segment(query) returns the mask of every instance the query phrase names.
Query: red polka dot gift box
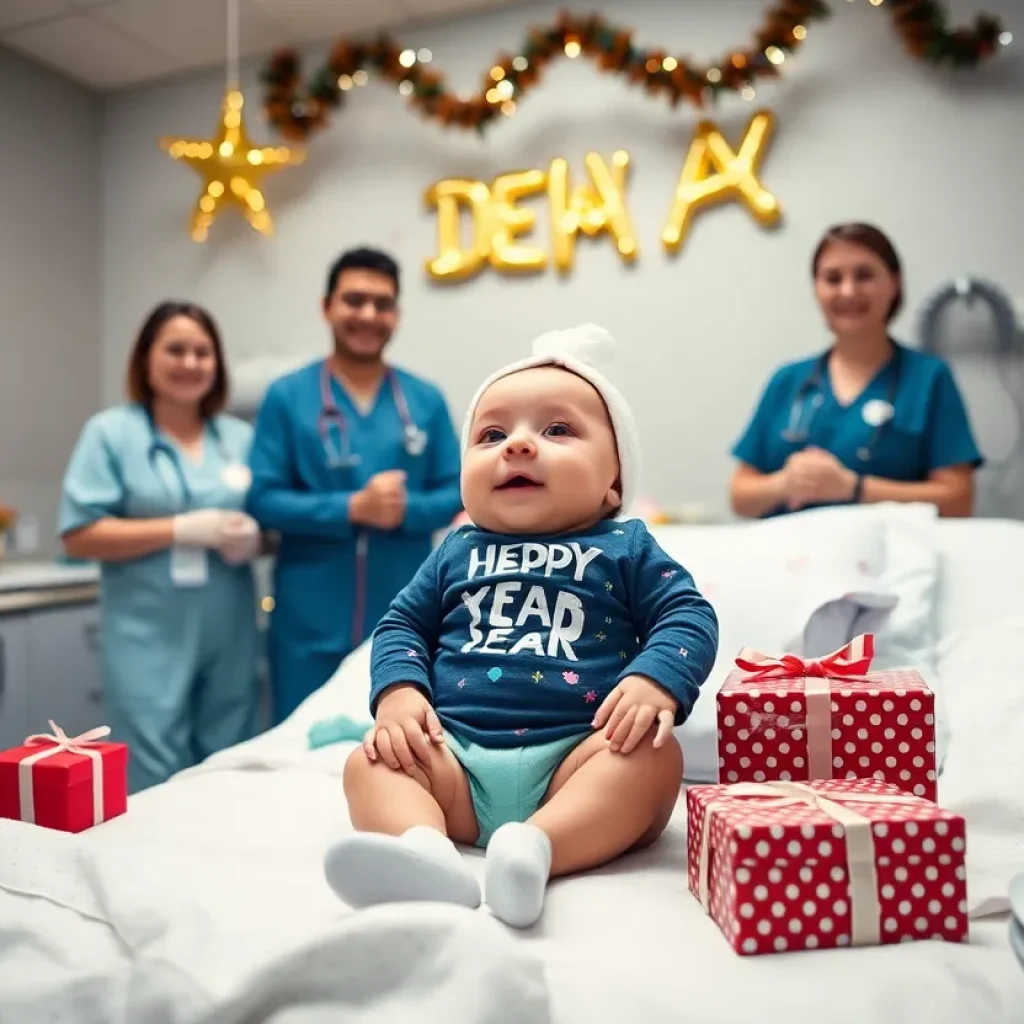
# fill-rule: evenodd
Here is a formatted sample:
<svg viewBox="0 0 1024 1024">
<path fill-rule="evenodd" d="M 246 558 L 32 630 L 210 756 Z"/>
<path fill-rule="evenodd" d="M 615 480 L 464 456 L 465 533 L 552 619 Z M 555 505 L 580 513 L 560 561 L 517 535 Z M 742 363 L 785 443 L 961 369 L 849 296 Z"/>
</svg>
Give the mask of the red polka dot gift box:
<svg viewBox="0 0 1024 1024">
<path fill-rule="evenodd" d="M 61 728 L 50 721 L 51 734 L 30 735 L 22 746 L 0 752 L 0 818 L 19 820 L 62 831 L 77 833 L 125 813 L 127 808 L 127 776 L 128 748 L 125 744 L 100 741 L 111 732 L 108 726 L 100 726 L 77 736 L 68 737 Z"/>
<path fill-rule="evenodd" d="M 964 819 L 882 781 L 866 779 L 695 786 L 688 789 L 689 886 L 738 954 L 756 954 L 933 939 L 962 942 L 968 938 Z"/>
<path fill-rule="evenodd" d="M 934 801 L 937 797 L 934 694 L 916 670 L 869 671 L 874 652 L 873 636 L 867 633 L 822 659 L 804 659 L 789 653 L 777 659 L 746 648 L 739 654 L 736 665 L 717 695 L 719 783 L 872 778 L 892 783 L 909 793 Z"/>
</svg>

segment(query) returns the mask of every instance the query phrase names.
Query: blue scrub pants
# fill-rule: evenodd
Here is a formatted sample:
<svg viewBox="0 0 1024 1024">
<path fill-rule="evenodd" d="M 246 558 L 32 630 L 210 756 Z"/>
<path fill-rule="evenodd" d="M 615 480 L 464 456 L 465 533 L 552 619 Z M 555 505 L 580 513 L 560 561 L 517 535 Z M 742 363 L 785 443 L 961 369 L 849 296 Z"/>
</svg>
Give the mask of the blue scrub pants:
<svg viewBox="0 0 1024 1024">
<path fill-rule="evenodd" d="M 272 681 L 272 704 L 273 724 L 279 724 L 287 718 L 312 694 L 331 678 L 352 649 L 312 650 L 275 634 L 272 628 L 268 646 L 268 660 Z"/>
<path fill-rule="evenodd" d="M 196 764 L 217 751 L 251 738 L 258 731 L 260 707 L 258 672 L 259 641 L 253 580 L 249 567 L 228 567 L 211 555 L 209 582 L 202 588 L 163 588 L 145 593 L 127 591 L 121 594 L 104 589 L 102 615 L 103 686 L 106 722 L 111 728 L 111 739 L 129 744 L 129 792 L 133 793 L 168 780 L 175 773 Z"/>
</svg>

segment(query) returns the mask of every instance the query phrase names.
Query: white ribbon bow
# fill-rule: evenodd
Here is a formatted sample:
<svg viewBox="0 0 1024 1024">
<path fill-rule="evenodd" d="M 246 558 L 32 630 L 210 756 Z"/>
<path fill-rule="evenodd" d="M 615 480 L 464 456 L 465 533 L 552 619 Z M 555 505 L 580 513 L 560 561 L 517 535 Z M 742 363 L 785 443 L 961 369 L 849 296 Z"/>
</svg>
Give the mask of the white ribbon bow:
<svg viewBox="0 0 1024 1024">
<path fill-rule="evenodd" d="M 92 760 L 93 824 L 100 824 L 104 819 L 102 754 L 91 745 L 109 735 L 111 730 L 108 726 L 100 726 L 73 737 L 68 737 L 62 728 L 56 725 L 53 720 L 49 720 L 51 734 L 35 734 L 26 738 L 24 746 L 50 744 L 46 748 L 28 756 L 19 762 L 19 792 L 20 816 L 23 821 L 36 823 L 33 781 L 33 766 L 40 761 L 57 753 L 67 752 L 85 756 Z"/>
<path fill-rule="evenodd" d="M 844 826 L 844 832 L 851 912 L 851 941 L 853 945 L 873 945 L 880 943 L 880 903 L 878 898 L 874 840 L 871 820 L 845 806 L 846 802 L 897 804 L 915 804 L 930 807 L 934 806 L 923 798 L 902 793 L 889 795 L 853 792 L 834 793 L 830 797 L 802 783 L 780 781 L 769 783 L 740 783 L 721 787 L 717 797 L 759 797 L 758 807 L 779 807 L 800 803 L 816 808 Z M 705 807 L 700 840 L 699 867 L 699 898 L 706 911 L 710 906 L 709 874 L 710 868 L 710 834 L 713 815 L 730 805 L 725 801 L 713 798 Z"/>
</svg>

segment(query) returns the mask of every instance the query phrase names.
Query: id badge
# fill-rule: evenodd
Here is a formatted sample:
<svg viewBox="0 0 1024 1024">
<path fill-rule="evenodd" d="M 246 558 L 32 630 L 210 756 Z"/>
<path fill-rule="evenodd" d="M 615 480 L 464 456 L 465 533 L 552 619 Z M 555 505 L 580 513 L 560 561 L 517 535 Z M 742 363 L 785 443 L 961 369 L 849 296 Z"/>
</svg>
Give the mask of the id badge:
<svg viewBox="0 0 1024 1024">
<path fill-rule="evenodd" d="M 239 493 L 247 491 L 251 485 L 251 471 L 247 465 L 240 463 L 230 463 L 221 470 L 221 481 L 231 490 Z"/>
<path fill-rule="evenodd" d="M 182 588 L 194 588 L 206 586 L 208 578 L 208 572 L 207 553 L 205 549 L 199 548 L 174 547 L 171 551 L 171 578 L 175 586 Z"/>
</svg>

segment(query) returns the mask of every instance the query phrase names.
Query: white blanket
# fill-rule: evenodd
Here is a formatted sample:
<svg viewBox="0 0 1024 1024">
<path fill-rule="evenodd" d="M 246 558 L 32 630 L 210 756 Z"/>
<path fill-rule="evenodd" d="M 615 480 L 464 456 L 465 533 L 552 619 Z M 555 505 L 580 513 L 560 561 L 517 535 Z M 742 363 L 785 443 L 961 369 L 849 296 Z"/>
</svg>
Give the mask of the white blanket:
<svg viewBox="0 0 1024 1024">
<path fill-rule="evenodd" d="M 1009 909 L 1008 888 L 1010 879 L 1024 870 L 1024 660 L 1024 613 L 1013 614 L 971 631 L 951 644 L 940 664 L 941 695 L 949 720 L 954 723 L 947 760 L 939 782 L 939 803 L 964 816 L 968 824 L 968 896 L 972 913 L 978 916 Z"/>
<path fill-rule="evenodd" d="M 488 915 L 437 905 L 383 908 L 354 916 L 334 898 L 322 878 L 322 848 L 344 819 L 336 768 L 329 772 L 220 772 L 178 780 L 133 799 L 130 814 L 77 837 L 0 821 L 0 1023 L 5 1024 L 270 1024 L 344 1020 L 356 1024 L 443 1021 L 458 1024 L 547 1024 L 547 991 L 540 963 Z"/>
<path fill-rule="evenodd" d="M 864 1024 L 1019 1024 L 1024 997 L 1024 973 L 1009 949 L 1005 917 L 973 921 L 970 946 L 918 942 L 897 947 L 738 958 L 685 887 L 685 814 L 681 803 L 665 839 L 654 848 L 588 875 L 554 883 L 542 924 L 526 934 L 509 934 L 486 913 L 431 906 L 404 906 L 352 914 L 331 895 L 322 877 L 321 855 L 331 836 L 349 828 L 339 777 L 350 743 L 307 752 L 304 735 L 310 722 L 329 714 L 358 712 L 332 682 L 284 726 L 132 800 L 128 815 L 76 837 L 0 821 L 0 1024 L 293 1024 L 331 1019 L 394 1022 L 589 1024 L 636 1019 L 658 1024 L 692 1021 L 732 1024 L 754 1018 L 777 1024 Z M 1024 613 L 977 629 L 946 649 L 939 686 L 957 728 L 940 788 L 940 802 L 968 817 L 969 906 L 977 916 L 1003 908 L 1010 878 L 1024 868 L 1021 729 L 1024 718 Z M 482 859 L 470 852 L 470 864 L 479 873 Z"/>
</svg>

